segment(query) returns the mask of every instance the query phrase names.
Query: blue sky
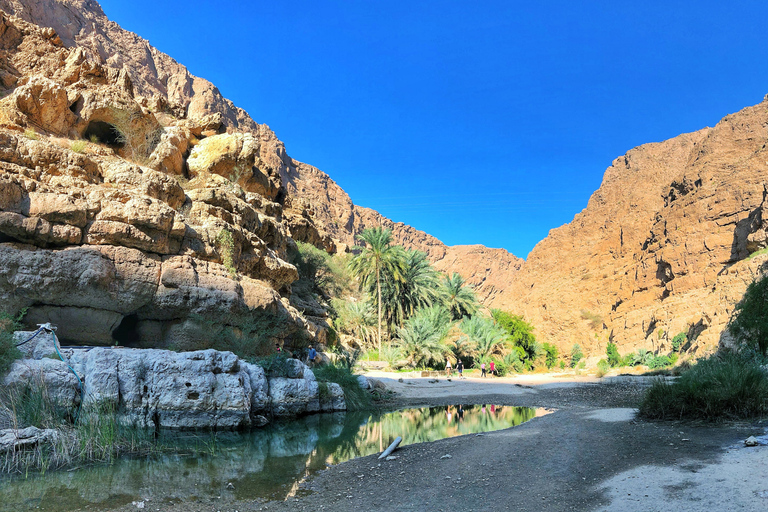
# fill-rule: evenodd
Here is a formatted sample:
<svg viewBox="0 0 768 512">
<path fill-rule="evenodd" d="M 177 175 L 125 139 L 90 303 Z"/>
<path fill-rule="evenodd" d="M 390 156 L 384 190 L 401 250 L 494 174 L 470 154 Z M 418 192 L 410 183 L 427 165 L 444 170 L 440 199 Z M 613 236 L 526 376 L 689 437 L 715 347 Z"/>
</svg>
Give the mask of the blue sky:
<svg viewBox="0 0 768 512">
<path fill-rule="evenodd" d="M 258 122 L 268 124 L 285 143 L 289 155 L 326 171 L 357 203 L 432 234 L 450 245 L 475 243 L 504 248 L 523 258 L 554 227 L 564 224 L 585 207 L 613 159 L 640 144 L 657 141 L 715 124 L 722 116 L 761 101 L 768 90 L 768 45 L 765 38 L 768 1 L 629 2 L 519 1 L 315 1 L 283 0 L 279 2 L 100 0 L 106 14 L 124 28 L 135 32 L 188 67 L 193 74 L 209 79 Z"/>
</svg>

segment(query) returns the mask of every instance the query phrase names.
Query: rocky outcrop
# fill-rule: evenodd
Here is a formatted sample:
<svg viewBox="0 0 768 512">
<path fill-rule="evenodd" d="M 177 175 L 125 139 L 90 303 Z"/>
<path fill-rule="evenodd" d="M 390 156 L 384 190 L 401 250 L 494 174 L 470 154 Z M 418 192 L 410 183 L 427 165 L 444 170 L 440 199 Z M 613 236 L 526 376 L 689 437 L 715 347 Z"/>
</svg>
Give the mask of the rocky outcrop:
<svg viewBox="0 0 768 512">
<path fill-rule="evenodd" d="M 192 348 L 210 346 L 225 329 L 236 334 L 239 326 L 259 318 L 279 319 L 285 328 L 276 338 L 289 339 L 298 332 L 317 332 L 286 300 L 298 271 L 284 259 L 291 243 L 277 198 L 280 189 L 279 166 L 261 150 L 268 145 L 249 134 L 217 135 L 223 114 L 206 113 L 200 118 L 160 116 L 165 126 L 135 93 L 130 76 L 82 46 L 67 48 L 52 32 L 0 13 L 0 49 L 13 76 L 11 92 L 0 104 L 4 124 L 0 125 L 0 300 L 8 310 L 28 309 L 28 323 L 54 322 L 65 341 L 77 343 Z M 220 153 L 217 136 L 247 142 L 230 161 Z M 188 149 L 195 143 L 193 162 L 216 162 L 186 178 Z M 229 161 L 233 169 L 243 165 L 242 187 L 221 174 Z M 74 142 L 58 135 L 96 139 Z M 214 143 L 194 141 L 209 134 Z"/>
<path fill-rule="evenodd" d="M 554 230 L 536 246 L 508 288 L 494 298 L 492 305 L 524 314 L 536 326 L 538 338 L 556 342 L 566 351 L 576 342 L 592 353 L 604 353 L 607 341 L 615 341 L 622 353 L 639 348 L 670 350 L 672 336 L 685 331 L 690 341 L 683 349 L 687 354 L 700 354 L 717 347 L 734 306 L 748 285 L 765 268 L 766 256 L 748 257 L 754 251 L 766 245 L 762 218 L 768 180 L 768 100 L 726 117 L 714 127 L 679 136 L 668 141 L 640 146 L 614 161 L 606 171 L 601 187 L 593 194 L 586 208 L 570 223 Z"/>
<path fill-rule="evenodd" d="M 74 410 L 81 399 L 80 382 L 84 407 L 95 406 L 114 409 L 120 422 L 146 428 L 197 429 L 241 429 L 264 425 L 264 417 L 292 417 L 310 413 L 346 410 L 343 391 L 337 383 L 318 383 L 312 371 L 298 360 L 286 359 L 286 369 L 278 376 L 268 376 L 261 367 L 243 361 L 230 352 L 210 350 L 177 353 L 165 350 L 95 348 L 90 350 L 68 349 L 62 353 L 79 377 L 79 382 L 65 362 L 45 357 L 41 359 L 23 359 L 15 362 L 3 383 L 10 389 L 36 388 L 43 390 L 59 406 Z M 40 352 L 48 340 L 43 338 L 32 351 Z M 20 333 L 18 337 L 25 338 L 33 333 Z"/>
<path fill-rule="evenodd" d="M 425 251 L 446 272 L 459 270 L 485 299 L 496 293 L 491 273 L 500 266 L 492 261 L 501 257 L 503 266 L 514 269 L 517 259 L 505 252 L 476 252 L 471 259 L 459 261 L 462 250 L 449 251 L 440 241 L 401 223 L 394 223 L 371 210 L 359 207 L 323 172 L 289 158 L 283 144 L 267 126 L 257 124 L 226 100 L 207 82 L 190 76 L 183 67 L 107 20 L 95 2 L 77 0 L 64 4 L 52 1 L 0 0 L 1 16 L 0 50 L 8 62 L 1 76 L 9 94 L 0 104 L 0 298 L 14 310 L 29 307 L 28 322 L 59 324 L 61 336 L 71 343 L 110 344 L 114 341 L 133 346 L 204 348 L 221 329 L 232 331 L 253 317 L 279 316 L 286 326 L 283 341 L 304 330 L 321 343 L 326 335 L 322 313 L 308 323 L 286 300 L 298 272 L 285 261 L 292 237 L 332 251 L 349 249 L 364 228 L 382 224 L 394 230 L 396 243 Z"/>
<path fill-rule="evenodd" d="M 40 429 L 36 427 L 28 427 L 21 429 L 6 429 L 0 430 L 0 453 L 14 452 L 14 451 L 32 448 L 41 444 L 49 444 L 54 442 L 59 436 L 59 432 L 54 429 Z"/>
</svg>

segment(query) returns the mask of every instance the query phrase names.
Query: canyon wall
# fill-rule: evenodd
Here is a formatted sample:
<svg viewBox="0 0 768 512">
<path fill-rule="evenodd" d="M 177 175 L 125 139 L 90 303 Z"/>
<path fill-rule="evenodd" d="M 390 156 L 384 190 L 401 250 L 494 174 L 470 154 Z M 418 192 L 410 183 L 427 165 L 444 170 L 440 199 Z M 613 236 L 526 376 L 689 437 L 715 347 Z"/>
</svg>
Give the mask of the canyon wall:
<svg viewBox="0 0 768 512">
<path fill-rule="evenodd" d="M 733 310 L 748 285 L 764 268 L 767 256 L 748 257 L 766 246 L 764 214 L 768 176 L 768 100 L 725 117 L 714 127 L 679 136 L 663 142 L 642 145 L 617 158 L 606 171 L 600 188 L 592 195 L 586 208 L 570 223 L 550 231 L 549 235 L 537 245 L 508 287 L 493 299 L 492 305 L 524 314 L 537 328 L 538 337 L 555 342 L 566 351 L 576 342 L 592 353 L 604 353 L 609 339 L 617 343 L 622 353 L 639 348 L 669 350 L 672 337 L 679 332 L 688 333 L 687 353 L 698 354 L 712 350 L 727 339 L 724 329 Z"/>
</svg>

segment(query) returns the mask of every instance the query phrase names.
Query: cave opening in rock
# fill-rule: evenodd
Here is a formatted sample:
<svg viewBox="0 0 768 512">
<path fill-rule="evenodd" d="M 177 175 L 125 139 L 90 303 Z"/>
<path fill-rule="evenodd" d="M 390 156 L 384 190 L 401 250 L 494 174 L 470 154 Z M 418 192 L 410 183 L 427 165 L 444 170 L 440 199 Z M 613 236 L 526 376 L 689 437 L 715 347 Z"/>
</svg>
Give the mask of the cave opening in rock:
<svg viewBox="0 0 768 512">
<path fill-rule="evenodd" d="M 124 145 L 120 131 L 112 124 L 102 121 L 91 121 L 83 134 L 84 139 L 91 140 L 95 137 L 98 142 L 117 148 L 122 148 Z"/>
<path fill-rule="evenodd" d="M 74 102 L 69 107 L 72 112 L 78 115 L 82 109 L 84 104 L 84 99 L 81 97 Z"/>
<path fill-rule="evenodd" d="M 138 318 L 137 314 L 131 314 L 124 317 L 119 325 L 112 333 L 112 337 L 116 344 L 128 347 L 138 346 L 139 342 L 138 322 Z"/>
</svg>

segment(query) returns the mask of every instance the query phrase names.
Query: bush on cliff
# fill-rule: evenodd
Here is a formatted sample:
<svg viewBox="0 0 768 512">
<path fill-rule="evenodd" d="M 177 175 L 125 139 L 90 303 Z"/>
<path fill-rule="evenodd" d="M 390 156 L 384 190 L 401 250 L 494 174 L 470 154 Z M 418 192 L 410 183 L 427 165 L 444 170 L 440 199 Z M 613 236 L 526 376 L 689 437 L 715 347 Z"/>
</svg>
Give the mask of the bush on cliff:
<svg viewBox="0 0 768 512">
<path fill-rule="evenodd" d="M 766 362 L 753 354 L 726 352 L 703 359 L 682 374 L 676 382 L 658 381 L 647 391 L 640 406 L 640 412 L 644 417 L 659 419 L 696 419 L 713 420 L 746 418 L 764 416 L 768 411 L 768 374 L 760 364 Z"/>
</svg>

